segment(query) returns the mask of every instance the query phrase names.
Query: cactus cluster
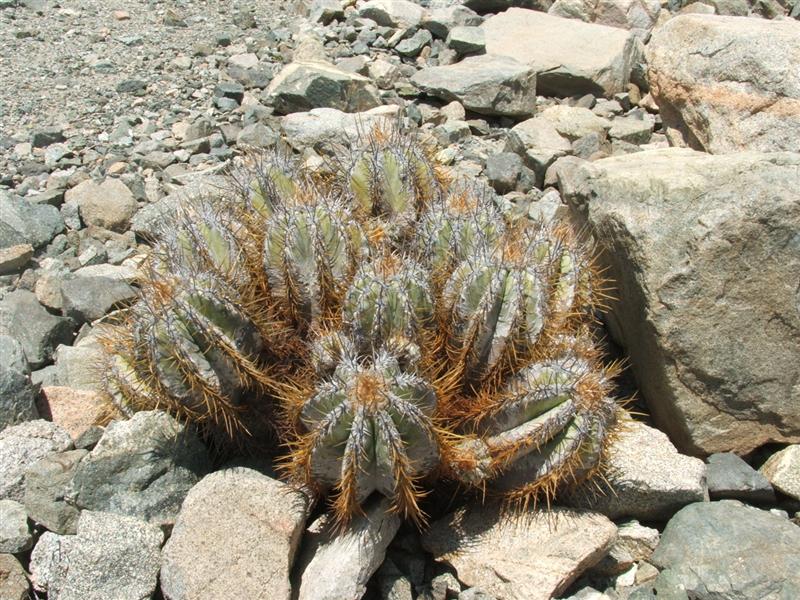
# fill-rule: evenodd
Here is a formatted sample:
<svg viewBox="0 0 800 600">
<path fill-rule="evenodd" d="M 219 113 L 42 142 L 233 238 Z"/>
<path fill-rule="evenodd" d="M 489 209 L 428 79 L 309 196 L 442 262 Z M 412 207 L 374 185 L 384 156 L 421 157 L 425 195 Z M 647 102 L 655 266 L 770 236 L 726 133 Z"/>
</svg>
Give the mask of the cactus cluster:
<svg viewBox="0 0 800 600">
<path fill-rule="evenodd" d="M 602 365 L 589 329 L 601 285 L 587 247 L 567 224 L 504 218 L 491 193 L 465 181 L 452 181 L 425 144 L 412 134 L 389 125 L 373 130 L 352 148 L 335 150 L 324 168 L 311 171 L 289 154 L 276 151 L 247 156 L 236 172 L 229 195 L 190 202 L 165 224 L 153 248 L 139 300 L 107 338 L 106 388 L 123 413 L 159 407 L 198 425 L 217 441 L 236 442 L 263 438 L 270 430 L 285 455 L 282 463 L 288 478 L 328 497 L 336 516 L 343 524 L 373 492 L 391 498 L 396 511 L 418 522 L 424 517 L 417 502 L 437 479 L 447 479 L 525 502 L 580 482 L 598 468 L 618 413 L 611 395 L 613 368 Z"/>
</svg>

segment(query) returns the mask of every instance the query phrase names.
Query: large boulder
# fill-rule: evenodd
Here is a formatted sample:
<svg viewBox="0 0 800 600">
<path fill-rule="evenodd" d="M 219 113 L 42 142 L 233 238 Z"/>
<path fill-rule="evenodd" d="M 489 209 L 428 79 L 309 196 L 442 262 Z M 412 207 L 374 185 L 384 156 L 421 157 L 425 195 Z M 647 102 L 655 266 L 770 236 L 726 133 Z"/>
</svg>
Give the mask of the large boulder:
<svg viewBox="0 0 800 600">
<path fill-rule="evenodd" d="M 32 368 L 42 367 L 52 358 L 53 352 L 59 344 L 67 344 L 72 341 L 74 324 L 70 319 L 53 315 L 46 310 L 38 301 L 34 293 L 24 289 L 18 289 L 5 295 L 0 304 L 0 335 L 8 335 L 16 339 L 21 345 L 27 360 Z"/>
<path fill-rule="evenodd" d="M 629 81 L 632 66 L 638 55 L 638 46 L 632 33 L 622 29 L 558 17 L 527 9 L 512 8 L 486 20 L 483 25 L 487 53 L 508 56 L 532 67 L 537 73 L 537 86 L 540 94 L 563 97 L 586 93 L 609 96 L 624 91 Z"/>
<path fill-rule="evenodd" d="M 378 107 L 359 113 L 348 113 L 332 108 L 316 108 L 306 112 L 298 112 L 283 117 L 281 121 L 281 129 L 288 143 L 294 148 L 301 151 L 311 147 L 329 144 L 340 144 L 349 145 L 358 139 L 360 135 L 377 125 L 390 123 L 396 120 L 400 107 L 392 105 Z"/>
<path fill-rule="evenodd" d="M 491 503 L 484 505 L 476 504 L 433 523 L 422 539 L 423 546 L 436 560 L 447 563 L 456 570 L 458 579 L 469 587 L 478 587 L 492 597 L 507 599 L 547 600 L 558 596 L 585 570 L 597 563 L 608 551 L 616 536 L 617 528 L 609 519 L 599 514 L 573 511 L 561 508 L 545 511 L 538 509 L 507 514 L 496 504 Z"/>
<path fill-rule="evenodd" d="M 800 151 L 800 42 L 800 23 L 792 19 L 771 20 L 740 17 L 689 14 L 675 17 L 655 30 L 647 49 L 648 77 L 652 96 L 658 105 L 664 124 L 680 133 L 688 146 L 714 153 L 736 152 L 741 150 L 778 151 Z"/>
<path fill-rule="evenodd" d="M 170 538 L 162 554 L 161 585 L 165 600 L 222 600 L 230 598 L 254 598 L 267 597 L 277 600 L 289 600 L 291 596 L 289 573 L 303 532 L 308 510 L 306 497 L 289 486 L 251 469 L 241 467 L 216 472 L 207 476 L 191 490 L 184 503 Z"/>
<path fill-rule="evenodd" d="M 318 61 L 299 61 L 287 65 L 272 81 L 266 91 L 276 111 L 281 114 L 286 114 L 323 107 L 333 108 L 348 112 L 355 112 L 367 110 L 381 104 L 380 94 L 369 78 L 340 69 L 334 65 Z"/>
<path fill-rule="evenodd" d="M 613 336 L 628 350 L 633 373 L 656 423 L 683 452 L 698 454 L 731 451 L 744 454 L 767 442 L 800 442 L 800 314 L 797 309 L 797 283 L 800 279 L 800 154 L 781 153 L 714 156 L 687 149 L 668 148 L 614 157 L 559 170 L 560 188 L 579 226 L 587 226 L 603 250 L 600 260 L 613 284 L 614 301 L 609 301 L 608 324 Z"/>
<path fill-rule="evenodd" d="M 130 420 L 111 422 L 93 450 L 78 464 L 71 482 L 70 503 L 79 508 L 134 516 L 159 525 L 172 525 L 188 492 L 210 468 L 210 460 L 205 447 L 190 427 L 179 423 L 168 414 L 157 411 L 143 411 L 135 414 Z"/>
<path fill-rule="evenodd" d="M 466 58 L 460 62 L 452 65 L 430 67 L 417 72 L 411 79 L 414 84 L 426 93 L 446 101 L 459 101 L 466 109 L 480 114 L 519 117 L 531 117 L 536 111 L 536 74 L 533 69 L 509 56 L 487 55 Z"/>
<path fill-rule="evenodd" d="M 423 18 L 424 14 L 424 9 L 416 3 L 408 0 L 369 0 L 359 8 L 358 13 L 360 16 L 372 19 L 379 25 L 389 27 L 415 27 L 419 25 Z"/>
<path fill-rule="evenodd" d="M 661 10 L 661 4 L 659 0 L 556 0 L 547 12 L 551 15 L 582 20 L 618 28 L 631 29 L 638 37 L 645 38 L 657 21 Z"/>
<path fill-rule="evenodd" d="M 675 580 L 681 584 L 689 598 L 700 600 L 748 600 L 800 598 L 800 528 L 784 518 L 731 500 L 693 504 L 683 509 L 670 520 L 650 561 L 660 568 L 669 570 Z"/>
</svg>

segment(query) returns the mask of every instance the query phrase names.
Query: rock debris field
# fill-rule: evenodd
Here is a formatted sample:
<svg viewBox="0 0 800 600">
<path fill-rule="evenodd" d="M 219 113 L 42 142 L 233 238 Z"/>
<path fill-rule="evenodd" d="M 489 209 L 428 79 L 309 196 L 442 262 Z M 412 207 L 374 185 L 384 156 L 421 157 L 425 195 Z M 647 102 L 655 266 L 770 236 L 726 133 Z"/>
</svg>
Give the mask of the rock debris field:
<svg viewBox="0 0 800 600">
<path fill-rule="evenodd" d="M 193 0 L 0 0 L 0 599 L 103 600 L 119 599 L 484 600 L 569 598 L 573 600 L 752 600 L 800 598 L 800 20 L 798 0 L 259 0 L 220 2 Z M 418 131 L 453 177 L 478 182 L 506 216 L 567 221 L 592 239 L 612 296 L 597 316 L 606 361 L 625 361 L 615 385 L 633 415 L 610 444 L 602 476 L 591 486 L 523 510 L 507 511 L 493 500 L 460 493 L 425 500 L 430 523 L 420 529 L 391 511 L 386 498 L 374 497 L 344 531 L 332 530 L 324 504 L 281 479 L 269 454 L 231 456 L 216 451 L 195 428 L 165 411 L 145 410 L 124 416 L 113 408 L 103 384 L 99 333 L 104 322 L 135 302 L 144 263 L 161 223 L 184 202 L 227 186 L 226 172 L 248 151 L 280 144 L 308 166 L 322 165 L 332 146 L 347 147 L 364 131 L 386 120 Z"/>
</svg>

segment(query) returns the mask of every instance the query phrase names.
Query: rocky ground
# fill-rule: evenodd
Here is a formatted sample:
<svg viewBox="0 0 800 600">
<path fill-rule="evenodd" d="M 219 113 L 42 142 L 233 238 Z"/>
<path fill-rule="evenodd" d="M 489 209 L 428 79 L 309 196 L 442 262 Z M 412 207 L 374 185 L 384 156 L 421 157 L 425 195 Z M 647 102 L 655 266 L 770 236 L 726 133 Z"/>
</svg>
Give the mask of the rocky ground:
<svg viewBox="0 0 800 600">
<path fill-rule="evenodd" d="M 800 597 L 800 192 L 800 3 L 789 0 L 541 0 L 199 1 L 0 0 L 0 455 L 0 598 L 104 599 L 115 598 L 490 599 L 754 599 Z M 418 126 L 439 145 L 438 158 L 457 174 L 488 182 L 504 210 L 570 218 L 594 237 L 616 292 L 603 318 L 612 350 L 630 364 L 621 395 L 635 391 L 645 420 L 631 424 L 611 448 L 605 494 L 564 497 L 553 510 L 503 519 L 494 504 L 433 505 L 433 523 L 422 533 L 389 514 L 378 500 L 346 535 L 330 536 L 319 509 L 254 459 L 220 465 L 191 429 L 158 411 L 110 422 L 97 371 L 96 322 L 135 298 L 137 272 L 159 220 L 186 197 L 216 189 L 222 173 L 246 148 L 283 141 L 312 165 L 321 161 L 327 143 L 349 143 L 359 130 L 386 116 Z"/>
</svg>

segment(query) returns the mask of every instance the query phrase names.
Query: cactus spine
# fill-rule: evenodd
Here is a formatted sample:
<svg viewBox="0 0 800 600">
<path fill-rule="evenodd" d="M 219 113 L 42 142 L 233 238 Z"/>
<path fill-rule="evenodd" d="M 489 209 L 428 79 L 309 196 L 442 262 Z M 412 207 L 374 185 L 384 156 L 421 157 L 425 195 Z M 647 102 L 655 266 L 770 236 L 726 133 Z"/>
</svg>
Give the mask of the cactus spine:
<svg viewBox="0 0 800 600">
<path fill-rule="evenodd" d="M 505 220 L 491 195 L 470 184 L 451 183 L 423 143 L 396 128 L 376 129 L 352 150 L 337 149 L 326 174 L 303 170 L 286 152 L 247 157 L 237 172 L 232 195 L 215 202 L 195 201 L 166 226 L 154 249 L 141 299 L 109 341 L 108 392 L 126 412 L 158 406 L 213 429 L 223 428 L 231 438 L 247 437 L 253 420 L 271 406 L 289 478 L 330 497 L 335 516 L 344 524 L 370 494 L 379 493 L 393 500 L 395 510 L 420 523 L 424 518 L 418 502 L 437 477 L 447 477 L 525 502 L 579 482 L 599 466 L 618 411 L 611 396 L 613 369 L 602 365 L 587 327 L 601 292 L 589 250 L 565 224 Z"/>
</svg>

